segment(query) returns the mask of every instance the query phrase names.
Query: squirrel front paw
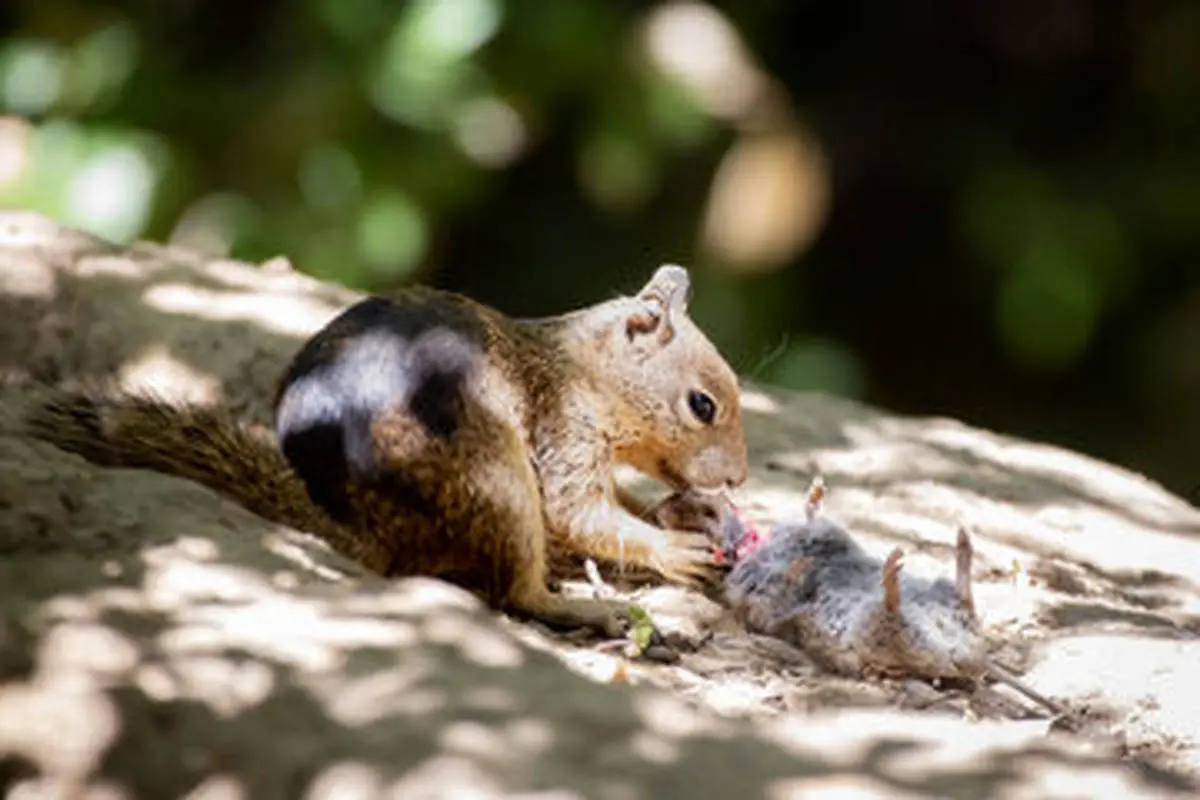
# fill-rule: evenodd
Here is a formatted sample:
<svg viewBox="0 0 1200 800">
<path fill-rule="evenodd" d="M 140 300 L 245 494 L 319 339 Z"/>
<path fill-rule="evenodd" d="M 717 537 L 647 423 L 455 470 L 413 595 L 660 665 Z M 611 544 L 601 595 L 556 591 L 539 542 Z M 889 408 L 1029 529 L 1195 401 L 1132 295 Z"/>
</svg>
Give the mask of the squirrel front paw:
<svg viewBox="0 0 1200 800">
<path fill-rule="evenodd" d="M 626 603 L 609 599 L 592 601 L 600 604 L 601 610 L 593 626 L 601 631 L 609 638 L 618 638 L 624 635 L 630 624 L 631 618 L 630 606 Z"/>
<path fill-rule="evenodd" d="M 719 558 L 711 540 L 707 534 L 680 530 L 666 530 L 653 556 L 653 566 L 667 581 L 692 588 L 700 589 L 719 584 L 727 573 L 727 568 Z"/>
</svg>

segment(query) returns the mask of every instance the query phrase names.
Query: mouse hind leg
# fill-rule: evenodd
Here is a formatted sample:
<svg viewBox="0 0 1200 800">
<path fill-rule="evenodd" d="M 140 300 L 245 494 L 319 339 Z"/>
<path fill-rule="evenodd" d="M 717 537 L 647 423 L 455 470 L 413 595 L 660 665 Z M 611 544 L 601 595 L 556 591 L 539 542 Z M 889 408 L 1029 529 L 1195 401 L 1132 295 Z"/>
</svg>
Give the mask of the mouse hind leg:
<svg viewBox="0 0 1200 800">
<path fill-rule="evenodd" d="M 956 563 L 955 592 L 960 608 L 970 616 L 974 618 L 975 614 L 971 574 L 973 557 L 973 547 L 970 539 L 965 529 L 959 528 L 957 535 L 956 548 Z"/>
<path fill-rule="evenodd" d="M 903 552 L 897 548 L 892 550 L 883 565 L 881 576 L 881 582 L 884 594 L 884 610 L 890 614 L 898 614 L 901 606 L 900 581 L 900 575 L 903 565 Z"/>
</svg>

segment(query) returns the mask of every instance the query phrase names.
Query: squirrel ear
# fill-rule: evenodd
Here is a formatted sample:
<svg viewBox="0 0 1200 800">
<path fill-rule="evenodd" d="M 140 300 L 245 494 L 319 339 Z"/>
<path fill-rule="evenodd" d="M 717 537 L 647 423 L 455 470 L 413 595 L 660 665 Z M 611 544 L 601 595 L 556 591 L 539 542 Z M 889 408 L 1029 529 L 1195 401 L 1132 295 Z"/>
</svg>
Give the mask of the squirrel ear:
<svg viewBox="0 0 1200 800">
<path fill-rule="evenodd" d="M 691 291 L 690 276 L 685 268 L 672 264 L 664 264 L 658 268 L 637 296 L 639 308 L 629 316 L 626 326 L 627 337 L 631 340 L 638 335 L 657 332 L 659 344 L 665 345 L 674 337 L 675 323 L 679 316 L 686 314 Z"/>
</svg>

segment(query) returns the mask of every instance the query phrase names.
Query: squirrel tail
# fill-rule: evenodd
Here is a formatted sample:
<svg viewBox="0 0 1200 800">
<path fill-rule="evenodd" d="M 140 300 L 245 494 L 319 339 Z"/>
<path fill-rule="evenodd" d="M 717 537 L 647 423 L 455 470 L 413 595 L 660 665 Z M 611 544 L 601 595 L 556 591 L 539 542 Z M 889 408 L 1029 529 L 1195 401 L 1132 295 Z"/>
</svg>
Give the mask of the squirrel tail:
<svg viewBox="0 0 1200 800">
<path fill-rule="evenodd" d="M 31 435 L 102 466 L 149 469 L 192 480 L 232 499 L 259 516 L 320 537 L 348 557 L 358 558 L 362 542 L 351 530 L 335 521 L 311 500 L 301 479 L 294 473 L 266 430 L 246 423 L 224 409 L 174 403 L 148 395 L 133 396 L 92 391 L 57 392 L 36 405 L 25 421 Z"/>
</svg>

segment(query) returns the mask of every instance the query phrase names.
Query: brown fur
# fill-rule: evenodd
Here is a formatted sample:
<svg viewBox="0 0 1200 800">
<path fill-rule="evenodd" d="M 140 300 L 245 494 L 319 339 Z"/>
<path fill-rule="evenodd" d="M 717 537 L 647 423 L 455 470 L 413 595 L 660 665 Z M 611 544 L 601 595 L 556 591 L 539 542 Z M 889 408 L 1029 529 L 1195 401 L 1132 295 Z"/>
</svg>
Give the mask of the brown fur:
<svg viewBox="0 0 1200 800">
<path fill-rule="evenodd" d="M 623 561 L 683 584 L 704 584 L 718 574 L 705 535 L 659 528 L 639 517 L 612 481 L 616 464 L 627 463 L 680 489 L 736 486 L 746 479 L 746 454 L 735 374 L 685 312 L 690 284 L 683 268 L 664 265 L 639 293 L 550 318 L 516 320 L 459 295 L 419 287 L 356 303 L 305 344 L 281 381 L 276 401 L 276 432 L 283 451 L 219 411 L 92 393 L 63 395 L 44 405 L 30 420 L 37 435 L 99 463 L 151 468 L 193 479 L 233 497 L 258 514 L 322 535 L 336 547 L 383 575 L 436 575 L 468 587 L 499 607 L 561 625 L 588 625 L 616 634 L 625 609 L 616 603 L 565 597 L 547 588 L 547 558 L 553 554 Z M 704 390 L 716 403 L 715 421 L 706 426 L 688 409 L 688 391 Z M 341 449 L 305 437 L 324 427 L 345 438 Z"/>
</svg>

